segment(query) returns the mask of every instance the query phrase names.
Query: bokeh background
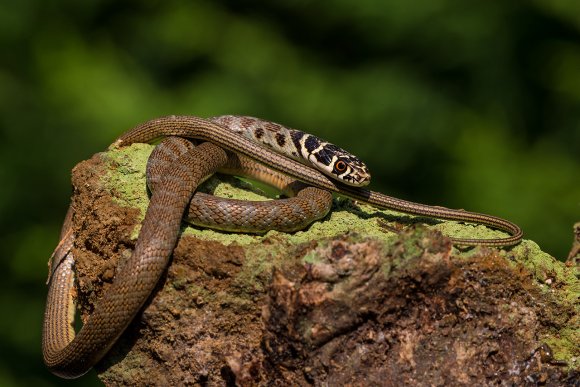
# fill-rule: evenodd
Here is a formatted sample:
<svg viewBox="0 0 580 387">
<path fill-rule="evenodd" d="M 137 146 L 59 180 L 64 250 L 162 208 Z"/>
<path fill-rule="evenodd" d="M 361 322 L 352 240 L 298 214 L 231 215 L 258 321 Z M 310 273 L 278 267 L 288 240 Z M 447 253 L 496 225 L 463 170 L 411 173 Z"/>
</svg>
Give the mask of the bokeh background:
<svg viewBox="0 0 580 387">
<path fill-rule="evenodd" d="M 571 225 L 580 218 L 580 2 L 560 0 L 500 1 L 427 0 L 410 2 L 403 0 L 337 0 L 312 2 L 301 0 L 255 1 L 229 0 L 163 1 L 63 0 L 59 1 L 7 0 L 0 5 L 0 267 L 0 386 L 100 385 L 93 373 L 77 382 L 66 382 L 51 376 L 41 364 L 40 341 L 48 258 L 56 243 L 70 194 L 70 170 L 76 163 L 104 149 L 122 132 L 147 119 L 170 114 L 200 115 L 245 114 L 269 119 L 318 134 L 360 156 L 370 167 L 373 174 L 372 188 L 401 198 L 499 215 L 520 224 L 529 237 L 554 256 L 563 260 L 571 245 Z"/>
</svg>

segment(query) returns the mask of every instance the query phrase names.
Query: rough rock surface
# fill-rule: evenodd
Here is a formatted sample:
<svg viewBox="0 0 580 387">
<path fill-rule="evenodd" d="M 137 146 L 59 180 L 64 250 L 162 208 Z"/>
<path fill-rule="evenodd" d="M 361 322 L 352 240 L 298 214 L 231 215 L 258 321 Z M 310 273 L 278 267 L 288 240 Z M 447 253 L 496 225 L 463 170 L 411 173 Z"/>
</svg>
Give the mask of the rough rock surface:
<svg viewBox="0 0 580 387">
<path fill-rule="evenodd" d="M 499 233 L 484 227 L 450 222 L 438 222 L 377 209 L 345 200 L 336 200 L 331 215 L 306 230 L 292 234 L 272 232 L 258 236 L 222 233 L 185 226 L 166 273 L 145 307 L 104 360 L 96 368 L 105 385 L 431 385 L 578 385 L 580 381 L 580 318 L 578 268 L 558 262 L 529 240 L 512 249 L 476 248 L 458 251 L 443 235 L 493 237 Z M 152 146 L 137 144 L 125 149 L 98 154 L 73 169 L 73 193 L 76 269 L 78 273 L 78 300 L 82 317 L 86 319 L 133 248 L 148 200 L 144 179 L 145 162 Z M 255 197 L 256 193 L 237 189 L 248 184 L 224 177 L 225 183 L 209 182 L 209 188 L 224 196 Z"/>
</svg>

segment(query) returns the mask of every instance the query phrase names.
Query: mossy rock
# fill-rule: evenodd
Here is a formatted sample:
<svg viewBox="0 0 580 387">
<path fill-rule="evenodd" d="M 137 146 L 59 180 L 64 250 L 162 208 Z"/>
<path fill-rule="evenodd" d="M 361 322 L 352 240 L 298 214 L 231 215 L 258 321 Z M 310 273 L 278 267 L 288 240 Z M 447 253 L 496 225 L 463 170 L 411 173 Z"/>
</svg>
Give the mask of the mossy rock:
<svg viewBox="0 0 580 387">
<path fill-rule="evenodd" d="M 443 385 L 534 384 L 557 385 L 579 383 L 580 329 L 578 268 L 561 263 L 542 251 L 534 242 L 527 240 L 511 249 L 482 248 L 456 249 L 445 236 L 491 238 L 504 235 L 486 227 L 439 221 L 382 210 L 336 197 L 331 213 L 305 230 L 290 234 L 271 231 L 263 235 L 226 233 L 183 225 L 181 236 L 166 273 L 143 310 L 96 369 L 106 385 L 264 385 L 269 384 L 292 385 Z M 76 267 L 81 314 L 86 317 L 114 279 L 114 275 L 132 251 L 149 200 L 145 183 L 145 163 L 153 146 L 138 144 L 100 154 L 73 169 L 73 194 Z M 231 177 L 212 177 L 204 188 L 221 196 L 256 200 L 264 195 L 244 181 Z"/>
</svg>

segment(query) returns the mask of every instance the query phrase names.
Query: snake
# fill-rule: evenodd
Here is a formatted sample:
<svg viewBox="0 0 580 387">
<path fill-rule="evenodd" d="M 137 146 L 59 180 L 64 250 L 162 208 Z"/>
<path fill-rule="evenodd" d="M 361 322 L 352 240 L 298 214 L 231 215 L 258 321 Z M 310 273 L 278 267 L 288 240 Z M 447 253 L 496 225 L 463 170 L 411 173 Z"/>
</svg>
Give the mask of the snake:
<svg viewBox="0 0 580 387">
<path fill-rule="evenodd" d="M 355 156 L 315 136 L 271 122 L 251 117 L 223 116 L 206 119 L 193 116 L 168 116 L 145 122 L 122 134 L 109 148 L 114 149 L 137 143 L 152 143 L 164 137 L 181 137 L 195 140 L 199 145 L 192 147 L 182 142 L 167 146 L 169 151 L 155 151 L 148 163 L 148 174 L 158 174 L 149 182 L 152 193 L 139 236 L 130 258 L 119 271 L 109 289 L 97 303 L 94 310 L 77 334 L 74 329 L 74 257 L 72 251 L 74 236 L 71 225 L 72 211 L 69 207 L 61 233 L 61 240 L 52 256 L 42 338 L 44 362 L 51 372 L 64 378 L 75 378 L 84 374 L 103 357 L 137 314 L 153 290 L 167 266 L 178 237 L 181 220 L 184 214 L 201 214 L 219 207 L 222 199 L 202 198 L 198 207 L 190 205 L 194 190 L 205 178 L 219 170 L 231 173 L 266 175 L 271 183 L 295 197 L 287 199 L 286 210 L 279 210 L 277 200 L 265 205 L 263 225 L 258 225 L 258 220 L 247 220 L 248 214 L 256 211 L 240 211 L 234 216 L 226 216 L 218 210 L 206 216 L 220 219 L 214 227 L 230 231 L 244 231 L 242 224 L 250 225 L 250 232 L 262 232 L 275 220 L 285 216 L 290 222 L 279 227 L 291 231 L 304 227 L 314 219 L 324 217 L 330 208 L 333 193 L 367 203 L 378 208 L 395 210 L 409 214 L 481 224 L 507 232 L 510 236 L 493 239 L 470 239 L 450 238 L 455 245 L 504 247 L 519 244 L 524 234 L 515 223 L 495 216 L 410 202 L 366 189 L 370 176 L 367 166 Z M 306 212 L 310 209 L 310 217 L 298 215 L 300 206 Z M 156 158 L 170 162 L 169 166 L 155 162 Z M 245 205 L 231 200 L 223 206 L 236 205 Z M 240 220 L 240 224 L 232 225 L 232 218 Z"/>
</svg>

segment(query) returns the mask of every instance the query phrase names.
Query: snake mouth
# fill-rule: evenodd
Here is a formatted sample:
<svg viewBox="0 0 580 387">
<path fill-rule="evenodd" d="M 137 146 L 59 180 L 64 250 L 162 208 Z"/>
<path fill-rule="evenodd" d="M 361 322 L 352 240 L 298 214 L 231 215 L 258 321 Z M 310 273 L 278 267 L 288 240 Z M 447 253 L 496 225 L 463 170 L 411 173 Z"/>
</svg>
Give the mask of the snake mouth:
<svg viewBox="0 0 580 387">
<path fill-rule="evenodd" d="M 366 186 L 370 184 L 370 177 L 366 178 L 364 178 L 361 180 L 357 182 L 357 186 L 362 186 L 360 187 Z"/>
<path fill-rule="evenodd" d="M 347 185 L 355 187 L 360 187 L 367 186 L 370 182 L 370 176 L 359 176 L 347 175 L 349 176 L 345 176 L 340 180 Z"/>
<path fill-rule="evenodd" d="M 359 186 L 365 186 L 369 185 L 371 180 L 369 175 L 369 177 L 368 177 L 363 178 L 360 182 L 359 180 Z"/>
</svg>

